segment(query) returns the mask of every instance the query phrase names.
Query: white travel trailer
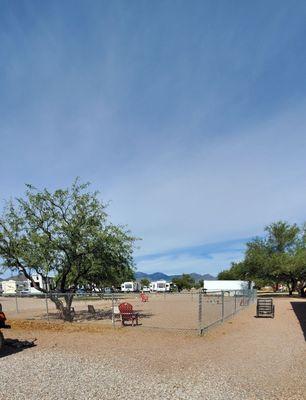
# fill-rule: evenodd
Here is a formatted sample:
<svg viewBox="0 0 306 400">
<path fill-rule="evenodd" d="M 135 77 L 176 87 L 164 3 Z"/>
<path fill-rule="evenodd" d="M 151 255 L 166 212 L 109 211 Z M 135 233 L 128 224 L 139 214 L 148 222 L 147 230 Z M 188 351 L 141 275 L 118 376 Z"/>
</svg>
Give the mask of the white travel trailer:
<svg viewBox="0 0 306 400">
<path fill-rule="evenodd" d="M 150 291 L 155 292 L 169 292 L 170 290 L 171 283 L 168 282 L 164 280 L 160 280 L 160 281 L 151 282 L 150 285 Z"/>
<path fill-rule="evenodd" d="M 253 282 L 238 280 L 205 280 L 203 286 L 204 284 L 204 288 L 207 292 L 228 291 L 239 291 L 253 289 L 254 285 L 254 283 Z"/>
<path fill-rule="evenodd" d="M 129 281 L 131 282 L 125 282 L 121 284 L 121 291 L 124 292 L 136 292 L 140 290 L 141 288 L 141 286 L 139 282 Z"/>
<path fill-rule="evenodd" d="M 22 274 L 18 274 L 20 275 L 13 276 L 6 280 L 2 280 L 2 290 L 5 295 L 14 294 L 22 292 L 28 292 L 29 290 L 29 283 L 28 279 Z"/>
<path fill-rule="evenodd" d="M 9 279 L 2 281 L 2 290 L 4 294 L 13 294 L 17 293 L 30 294 L 41 294 L 41 292 L 35 288 L 33 283 L 22 274 L 12 277 Z M 38 274 L 32 274 L 32 280 L 36 283 L 42 288 L 48 291 L 52 290 L 53 284 L 53 279 L 50 277 L 44 278 Z"/>
</svg>

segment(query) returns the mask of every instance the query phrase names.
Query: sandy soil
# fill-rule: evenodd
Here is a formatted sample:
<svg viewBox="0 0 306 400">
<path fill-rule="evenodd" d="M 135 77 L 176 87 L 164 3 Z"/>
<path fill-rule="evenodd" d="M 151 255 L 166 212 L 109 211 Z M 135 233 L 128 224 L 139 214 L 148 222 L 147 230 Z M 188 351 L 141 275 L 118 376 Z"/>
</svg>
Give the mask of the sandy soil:
<svg viewBox="0 0 306 400">
<path fill-rule="evenodd" d="M 250 307 L 202 337 L 172 332 L 128 327 L 116 330 L 105 328 L 97 332 L 83 330 L 76 332 L 69 328 L 62 330 L 28 330 L 14 329 L 5 332 L 7 337 L 23 339 L 37 337 L 37 347 L 15 353 L 6 348 L 0 361 L 0 376 L 1 380 L 0 399 L 16 399 L 21 397 L 29 399 L 57 399 L 67 396 L 72 399 L 82 396 L 87 399 L 110 398 L 127 395 L 132 384 L 131 397 L 137 399 L 145 398 L 214 399 L 305 399 L 306 387 L 306 346 L 305 342 L 306 330 L 306 301 L 284 298 L 275 300 L 276 308 L 275 319 L 255 319 L 255 306 Z M 78 382 L 82 382 L 81 388 Z"/>
</svg>

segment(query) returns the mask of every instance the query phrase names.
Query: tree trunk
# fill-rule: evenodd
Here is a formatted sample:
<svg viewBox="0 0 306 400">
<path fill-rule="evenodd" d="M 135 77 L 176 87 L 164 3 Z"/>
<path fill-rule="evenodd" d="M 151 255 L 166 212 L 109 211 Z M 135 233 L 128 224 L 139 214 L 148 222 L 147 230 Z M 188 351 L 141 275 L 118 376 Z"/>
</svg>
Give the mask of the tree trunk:
<svg viewBox="0 0 306 400">
<path fill-rule="evenodd" d="M 306 286 L 305 286 L 301 288 L 300 292 L 300 296 L 304 298 L 306 298 Z"/>
<path fill-rule="evenodd" d="M 297 289 L 296 288 L 297 283 L 295 279 L 291 277 L 292 278 L 288 281 L 286 283 L 287 289 L 288 287 L 289 296 L 292 296 L 293 295 L 293 291 Z"/>
<path fill-rule="evenodd" d="M 57 294 L 52 293 L 54 294 L 50 294 L 50 298 L 52 302 L 53 301 L 56 306 L 57 310 L 61 311 L 60 312 L 60 315 L 63 320 L 68 322 L 72 322 L 74 318 L 75 312 L 74 314 L 74 309 L 71 307 L 73 299 L 73 293 L 66 293 L 64 296 L 65 305 L 64 302 L 57 295 Z"/>
</svg>

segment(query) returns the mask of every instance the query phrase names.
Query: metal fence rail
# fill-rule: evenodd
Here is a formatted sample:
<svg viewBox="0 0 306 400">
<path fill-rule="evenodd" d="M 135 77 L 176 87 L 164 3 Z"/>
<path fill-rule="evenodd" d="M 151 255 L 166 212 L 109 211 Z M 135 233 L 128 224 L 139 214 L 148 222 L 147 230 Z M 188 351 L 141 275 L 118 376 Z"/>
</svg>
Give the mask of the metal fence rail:
<svg viewBox="0 0 306 400">
<path fill-rule="evenodd" d="M 256 290 L 232 291 L 211 292 L 195 291 L 175 293 L 148 293 L 148 302 L 142 302 L 139 293 L 113 293 L 109 294 L 99 293 L 72 294 L 68 293 L 61 293 L 33 294 L 24 296 L 20 294 L 14 294 L 0 297 L 0 302 L 9 319 L 44 320 L 50 322 L 60 322 L 62 318 L 61 312 L 56 306 L 54 299 L 61 299 L 65 305 L 65 300 L 73 296 L 71 305 L 74 316 L 73 321 L 80 323 L 88 322 L 116 327 L 121 326 L 120 314 L 118 309 L 119 303 L 126 302 L 132 304 L 133 308 L 138 314 L 141 328 L 197 332 L 201 335 L 211 327 L 223 321 L 253 303 L 256 297 Z"/>
</svg>

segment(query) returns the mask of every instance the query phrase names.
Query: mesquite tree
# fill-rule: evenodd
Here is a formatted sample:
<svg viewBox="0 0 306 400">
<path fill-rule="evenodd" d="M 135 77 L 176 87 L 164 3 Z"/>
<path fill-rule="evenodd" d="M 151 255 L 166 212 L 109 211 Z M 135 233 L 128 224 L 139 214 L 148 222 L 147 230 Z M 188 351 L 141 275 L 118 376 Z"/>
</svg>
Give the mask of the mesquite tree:
<svg viewBox="0 0 306 400">
<path fill-rule="evenodd" d="M 98 199 L 98 192 L 92 192 L 88 190 L 89 184 L 80 184 L 78 178 L 70 188 L 57 190 L 53 192 L 46 189 L 40 191 L 29 184 L 24 197 L 8 202 L 0 219 L 0 258 L 4 267 L 17 270 L 25 275 L 39 292 L 47 293 L 46 285 L 41 286 L 33 278 L 33 274 L 40 274 L 45 282 L 48 276 L 54 276 L 55 287 L 49 295 L 64 319 L 70 321 L 74 318 L 71 309 L 73 296 L 79 285 L 90 285 L 104 282 L 116 284 L 126 278 L 133 276 L 133 246 L 135 239 L 125 227 L 112 225 L 109 221 L 105 210 L 107 206 Z M 57 293 L 67 293 L 65 297 L 60 297 Z"/>
<path fill-rule="evenodd" d="M 266 237 L 260 238 L 256 238 L 247 243 L 244 261 L 237 263 L 233 263 L 230 269 L 221 272 L 218 276 L 219 279 L 246 279 L 254 280 L 258 286 L 262 286 L 266 284 L 273 285 L 276 291 L 279 284 L 285 284 L 291 296 L 296 289 L 302 296 L 306 296 L 306 226 L 300 228 L 295 224 L 291 225 L 283 221 L 279 221 L 269 225 L 264 229 L 267 233 Z"/>
</svg>

